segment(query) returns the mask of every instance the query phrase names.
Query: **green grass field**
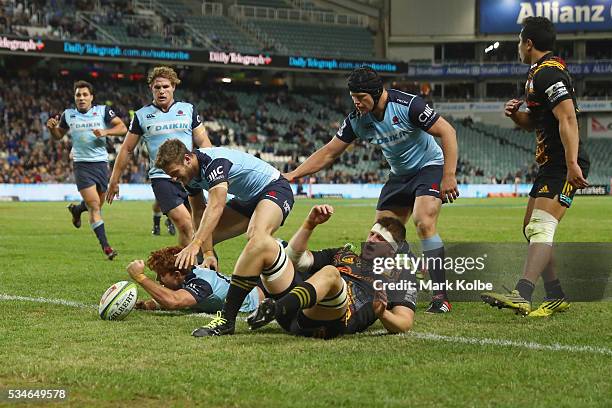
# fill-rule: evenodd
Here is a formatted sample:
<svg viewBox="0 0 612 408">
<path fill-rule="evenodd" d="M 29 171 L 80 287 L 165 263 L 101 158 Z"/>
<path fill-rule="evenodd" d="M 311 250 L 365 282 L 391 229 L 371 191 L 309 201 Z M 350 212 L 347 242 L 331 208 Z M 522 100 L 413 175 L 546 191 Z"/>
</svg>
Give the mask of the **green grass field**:
<svg viewBox="0 0 612 408">
<path fill-rule="evenodd" d="M 85 221 L 81 230 L 73 229 L 64 203 L 0 203 L 0 396 L 0 406 L 13 406 L 5 398 L 8 388 L 66 388 L 69 399 L 52 406 L 200 406 L 204 407 L 447 406 L 545 407 L 610 406 L 612 399 L 612 302 L 573 303 L 571 311 L 541 321 L 518 317 L 506 310 L 493 309 L 481 303 L 455 303 L 452 313 L 437 317 L 423 313 L 426 303 L 419 304 L 413 333 L 402 336 L 383 335 L 379 323 L 363 334 L 327 341 L 289 337 L 274 324 L 252 334 L 241 320 L 234 337 L 195 339 L 189 335 L 192 329 L 209 321 L 206 316 L 133 311 L 124 322 L 100 321 L 96 306 L 103 291 L 114 282 L 127 279 L 125 267 L 129 260 L 146 257 L 150 251 L 176 242 L 163 231 L 161 238 L 150 235 L 151 213 L 149 202 L 118 202 L 103 211 L 109 240 L 120 253 L 115 262 L 106 261 Z M 521 224 L 526 200 L 522 199 L 463 199 L 443 209 L 439 224 L 440 235 L 448 242 L 522 242 Z M 612 198 L 579 197 L 557 231 L 558 242 L 612 242 Z M 335 217 L 314 236 L 313 247 L 324 247 L 362 240 L 372 223 L 375 203 L 370 200 L 334 200 Z M 218 245 L 222 271 L 229 274 L 245 240 L 240 238 Z M 315 201 L 301 200 L 277 236 L 289 239 Z M 505 284 L 512 286 L 520 273 L 523 263 L 516 263 L 514 276 Z M 57 299 L 73 302 L 69 305 L 48 303 Z M 410 241 L 414 241 L 414 227 L 408 226 Z"/>
</svg>

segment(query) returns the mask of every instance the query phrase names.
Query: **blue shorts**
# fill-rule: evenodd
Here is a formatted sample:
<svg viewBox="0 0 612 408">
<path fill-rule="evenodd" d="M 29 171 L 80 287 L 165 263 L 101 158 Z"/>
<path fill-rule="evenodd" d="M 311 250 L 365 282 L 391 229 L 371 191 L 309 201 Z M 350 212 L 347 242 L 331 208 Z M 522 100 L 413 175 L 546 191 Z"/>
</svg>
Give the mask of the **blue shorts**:
<svg viewBox="0 0 612 408">
<path fill-rule="evenodd" d="M 423 167 L 414 176 L 399 176 L 391 174 L 388 180 L 383 187 L 377 205 L 377 210 L 383 210 L 397 208 L 413 208 L 416 197 L 427 195 L 440 198 L 440 185 L 443 173 L 443 165 L 433 165 Z"/>
<path fill-rule="evenodd" d="M 263 200 L 269 200 L 278 205 L 282 212 L 283 216 L 281 225 L 283 225 L 293 206 L 294 202 L 294 196 L 290 184 L 282 175 L 279 179 L 274 181 L 267 185 L 257 197 L 251 200 L 246 202 L 235 199 L 231 199 L 227 204 L 227 206 L 248 218 L 250 218 L 254 212 L 259 202 Z"/>
<path fill-rule="evenodd" d="M 106 192 L 108 187 L 109 175 L 108 162 L 74 162 L 73 167 L 75 179 L 78 191 L 95 185 L 98 192 Z"/>
<path fill-rule="evenodd" d="M 189 209 L 190 209 L 187 192 L 179 182 L 175 182 L 168 178 L 151 178 L 151 184 L 155 197 L 158 202 L 163 214 L 166 214 L 173 209 L 183 204 Z"/>
</svg>

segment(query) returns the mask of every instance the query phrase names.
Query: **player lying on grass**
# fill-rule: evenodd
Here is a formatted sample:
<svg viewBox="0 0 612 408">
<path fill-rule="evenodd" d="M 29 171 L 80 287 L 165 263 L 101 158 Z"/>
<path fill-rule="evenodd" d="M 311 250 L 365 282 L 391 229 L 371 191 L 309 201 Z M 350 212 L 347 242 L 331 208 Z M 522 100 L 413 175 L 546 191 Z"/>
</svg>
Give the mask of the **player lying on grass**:
<svg viewBox="0 0 612 408">
<path fill-rule="evenodd" d="M 216 313 L 221 310 L 229 288 L 229 279 L 213 270 L 197 267 L 192 267 L 185 269 L 179 269 L 174 266 L 175 256 L 181 251 L 181 247 L 174 246 L 160 249 L 151 253 L 146 262 L 146 266 L 156 273 L 159 284 L 144 274 L 145 264 L 144 260 L 134 260 L 128 265 L 127 270 L 130 276 L 151 295 L 153 299 L 137 301 L 136 309 L 153 310 L 159 309 L 172 310 L 188 308 L 196 312 Z M 249 292 L 240 308 L 240 312 L 253 312 L 263 298 L 263 292 L 256 287 Z"/>
<path fill-rule="evenodd" d="M 263 301 L 256 312 L 249 316 L 248 322 L 251 329 L 256 329 L 276 319 L 285 330 L 296 335 L 327 338 L 364 331 L 378 319 L 390 333 L 406 332 L 412 328 L 416 303 L 416 290 L 382 290 L 373 282 L 414 282 L 413 277 L 408 271 L 388 271 L 379 275 L 373 274 L 373 262 L 375 258 L 394 257 L 400 245 L 405 245 L 405 228 L 399 220 L 389 217 L 382 217 L 372 228 L 363 247 L 362 254 L 358 255 L 347 246 L 311 252 L 308 248 L 308 242 L 316 226 L 327 222 L 333 214 L 333 207 L 326 205 L 318 205 L 313 207 L 301 227 L 292 238 L 286 251 L 299 276 L 306 280 L 283 296 L 274 296 Z"/>
<path fill-rule="evenodd" d="M 204 209 L 194 204 L 192 208 L 194 214 L 200 209 L 204 210 L 199 226 L 190 244 L 177 254 L 175 265 L 180 269 L 193 265 L 200 249 L 204 255 L 203 265 L 217 270 L 217 262 L 213 254 L 213 244 L 241 235 L 246 232 L 248 242 L 243 251 L 248 254 L 262 242 L 275 242 L 272 235 L 284 222 L 290 212 L 294 202 L 293 194 L 289 183 L 274 167 L 252 155 L 236 150 L 221 147 L 201 148 L 191 152 L 180 140 L 172 139 L 164 142 L 159 149 L 155 165 L 175 180 L 180 182 L 193 194 L 201 195 L 203 189 L 208 191 L 208 203 Z M 233 334 L 236 315 L 247 294 L 258 284 L 262 267 L 254 268 L 249 256 L 241 255 L 235 268 L 222 312 L 224 319 L 217 321 L 220 326 L 218 334 Z M 226 203 L 228 193 L 235 196 Z"/>
<path fill-rule="evenodd" d="M 307 241 L 315 226 L 327 221 L 333 212 L 333 208 L 329 206 L 314 206 L 302 228 L 297 232 L 288 248 L 288 252 L 295 261 L 291 261 L 282 245 L 270 236 L 248 242 L 236 265 L 235 271 L 255 282 L 259 275 L 267 297 L 274 299 L 279 303 L 267 301 L 267 306 L 249 320 L 252 328 L 260 327 L 274 318 L 285 331 L 298 335 L 331 338 L 347 332 L 352 333 L 363 331 L 379 318 L 390 332 L 401 332 L 409 330 L 413 324 L 416 295 L 414 291 L 392 294 L 393 302 L 385 302 L 387 294 L 380 292 L 377 297 L 372 284 L 374 278 L 367 268 L 361 268 L 363 260 L 371 261 L 375 256 L 391 256 L 405 237 L 405 229 L 400 222 L 387 217 L 374 226 L 367 239 L 371 245 L 365 245 L 363 257 L 358 257 L 355 253 L 343 248 L 314 252 L 307 251 Z M 234 323 L 229 324 L 222 314 L 207 325 L 195 330 L 192 334 L 197 337 L 234 334 Z M 295 271 L 294 264 L 301 270 L 309 272 L 305 282 L 302 274 Z"/>
</svg>

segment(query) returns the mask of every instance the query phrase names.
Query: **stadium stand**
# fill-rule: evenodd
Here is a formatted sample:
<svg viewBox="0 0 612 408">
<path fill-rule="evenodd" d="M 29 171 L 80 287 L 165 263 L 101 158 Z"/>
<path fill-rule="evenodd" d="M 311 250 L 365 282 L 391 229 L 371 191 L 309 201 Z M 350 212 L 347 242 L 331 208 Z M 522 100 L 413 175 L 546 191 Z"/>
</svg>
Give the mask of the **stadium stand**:
<svg viewBox="0 0 612 408">
<path fill-rule="evenodd" d="M 293 5 L 283 0 L 240 0 L 232 7 L 249 7 L 253 10 L 275 11 L 280 9 L 295 10 L 300 20 L 258 19 L 259 13 L 255 12 L 252 19 L 234 15 L 228 10 L 224 11 L 221 2 L 211 13 L 203 14 L 205 9 L 188 1 L 180 0 L 169 2 L 154 0 L 146 1 L 147 8 L 137 7 L 140 3 L 124 0 L 104 0 L 96 2 L 61 0 L 25 0 L 21 2 L 7 2 L 0 9 L 0 31 L 4 34 L 23 36 L 37 35 L 48 38 L 91 40 L 158 47 L 175 47 L 232 50 L 244 53 L 288 53 L 307 56 L 348 57 L 370 57 L 374 56 L 373 35 L 364 27 L 330 24 L 320 24 L 302 20 L 309 15 L 299 13 L 306 12 L 323 13 L 315 8 L 295 9 Z"/>
<path fill-rule="evenodd" d="M 289 92 L 285 89 L 260 89 L 256 92 L 231 87 L 211 88 L 191 87 L 186 82 L 177 93 L 177 99 L 189 100 L 197 105 L 214 145 L 231 145 L 245 150 L 273 163 L 281 170 L 288 171 L 304 158 L 329 140 L 350 108 L 346 97 L 329 93 Z M 70 149 L 69 137 L 58 141 L 51 140 L 45 124 L 50 115 L 58 115 L 71 103 L 73 78 L 47 78 L 36 75 L 29 77 L 4 75 L 0 82 L 0 166 L 3 170 L 0 182 L 10 183 L 70 182 L 72 178 L 69 155 Z M 458 168 L 458 181 L 462 183 L 514 183 L 517 178 L 522 182 L 530 182 L 537 170 L 533 161 L 534 136 L 527 132 L 478 123 L 465 119 L 451 121 L 457 130 L 460 152 Z M 356 143 L 330 168 L 316 175 L 316 182 L 345 183 L 371 183 L 384 181 L 389 170 L 380 150 Z M 149 102 L 149 91 L 143 83 L 108 79 L 93 80 L 97 91 L 96 102 L 111 104 L 126 123 L 130 120 L 130 110 Z M 607 184 L 612 173 L 612 143 L 608 140 L 590 139 L 586 145 L 593 162 L 589 181 L 594 184 Z M 125 177 L 124 182 L 144 182 L 146 175 L 146 156 L 140 155 L 133 159 L 131 175 Z M 120 137 L 108 141 L 112 160 L 121 142 Z"/>
<path fill-rule="evenodd" d="M 318 56 L 358 58 L 363 57 L 373 57 L 373 37 L 367 29 L 362 27 L 338 26 L 333 25 L 302 23 L 290 21 L 256 20 L 251 21 L 258 29 L 286 47 L 292 53 L 305 56 L 313 55 Z"/>
</svg>

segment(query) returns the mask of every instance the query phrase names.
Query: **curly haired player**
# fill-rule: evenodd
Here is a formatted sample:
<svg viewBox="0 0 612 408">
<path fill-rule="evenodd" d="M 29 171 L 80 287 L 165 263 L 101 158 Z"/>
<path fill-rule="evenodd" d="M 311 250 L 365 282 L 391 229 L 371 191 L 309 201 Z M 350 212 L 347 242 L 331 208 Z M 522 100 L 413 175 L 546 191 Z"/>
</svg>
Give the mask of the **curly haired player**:
<svg viewBox="0 0 612 408">
<path fill-rule="evenodd" d="M 146 262 L 146 266 L 156 273 L 159 284 L 144 274 L 145 264 L 144 260 L 134 260 L 127 267 L 128 274 L 151 295 L 153 299 L 137 302 L 136 308 L 148 310 L 162 309 L 171 310 L 187 308 L 197 312 L 216 313 L 221 310 L 229 288 L 230 283 L 228 278 L 211 269 L 192 267 L 185 269 L 179 269 L 174 266 L 176 256 L 183 248 L 174 246 L 160 249 L 151 253 Z M 240 312 L 250 312 L 256 309 L 264 294 L 256 287 L 249 292 L 240 308 Z"/>
</svg>

